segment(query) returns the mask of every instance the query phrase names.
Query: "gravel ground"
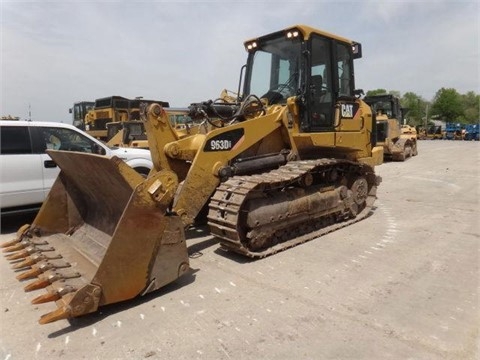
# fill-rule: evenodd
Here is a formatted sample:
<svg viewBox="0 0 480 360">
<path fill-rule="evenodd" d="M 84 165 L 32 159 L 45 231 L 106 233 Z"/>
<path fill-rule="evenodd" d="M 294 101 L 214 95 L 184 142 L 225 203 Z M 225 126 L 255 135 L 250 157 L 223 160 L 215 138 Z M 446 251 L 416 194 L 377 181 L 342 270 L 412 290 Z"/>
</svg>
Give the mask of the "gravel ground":
<svg viewBox="0 0 480 360">
<path fill-rule="evenodd" d="M 192 273 L 155 293 L 139 299 L 102 308 L 99 312 L 69 321 L 65 320 L 45 325 L 36 323 L 41 314 L 54 310 L 54 304 L 31 305 L 29 301 L 40 293 L 25 293 L 6 260 L 0 256 L 0 360 L 29 359 L 347 359 L 479 359 L 479 260 L 480 240 L 479 215 L 480 143 L 455 141 L 420 141 L 418 156 L 401 163 L 386 163 L 376 168 L 382 179 L 373 214 L 363 221 L 265 259 L 252 261 L 220 251 L 214 240 L 204 230 L 194 233 L 188 243 Z M 32 218 L 3 219 L 0 243 L 11 239 L 17 227 Z"/>
</svg>

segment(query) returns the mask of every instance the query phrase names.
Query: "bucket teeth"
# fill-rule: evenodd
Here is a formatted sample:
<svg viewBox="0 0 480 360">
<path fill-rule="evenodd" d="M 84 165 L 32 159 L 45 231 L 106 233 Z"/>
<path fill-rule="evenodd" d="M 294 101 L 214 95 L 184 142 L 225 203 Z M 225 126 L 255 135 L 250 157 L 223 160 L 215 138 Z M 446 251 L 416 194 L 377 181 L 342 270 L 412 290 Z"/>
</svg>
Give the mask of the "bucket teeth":
<svg viewBox="0 0 480 360">
<path fill-rule="evenodd" d="M 33 246 L 29 246 L 21 250 L 16 252 L 12 254 L 7 255 L 4 257 L 8 260 L 14 260 L 23 259 L 33 254 L 53 251 L 56 250 L 52 247 L 43 247 Z"/>
<path fill-rule="evenodd" d="M 39 261 L 37 261 L 33 258 L 30 255 L 23 260 L 13 265 L 12 264 L 12 269 L 18 270 L 16 269 L 22 269 L 25 267 L 29 267 L 36 264 Z"/>
<path fill-rule="evenodd" d="M 56 301 L 60 299 L 61 297 L 61 295 L 57 292 L 48 292 L 48 293 L 41 295 L 35 298 L 30 302 L 35 305 L 37 304 L 41 304 L 53 301 Z"/>
<path fill-rule="evenodd" d="M 41 269 L 37 267 L 35 267 L 20 274 L 16 276 L 16 279 L 19 280 L 26 280 L 31 279 L 36 277 L 42 273 Z"/>
<path fill-rule="evenodd" d="M 1 245 L 0 243 L 0 248 L 7 248 L 13 246 L 21 241 L 21 240 L 17 238 L 3 243 Z"/>
<path fill-rule="evenodd" d="M 24 287 L 24 292 L 28 292 L 44 288 L 56 281 L 80 277 L 82 276 L 78 273 L 67 274 L 55 273 L 51 273 L 50 275 L 40 274 L 37 280 L 29 284 Z"/>
<path fill-rule="evenodd" d="M 66 286 L 66 287 L 60 289 L 56 291 L 50 291 L 46 293 L 48 294 L 41 295 L 35 298 L 30 302 L 33 304 L 40 304 L 58 300 L 63 296 L 68 293 L 70 293 L 76 291 L 75 287 L 70 286 Z"/>
<path fill-rule="evenodd" d="M 23 251 L 19 251 L 13 254 L 7 255 L 5 257 L 6 259 L 11 261 L 12 260 L 16 260 L 23 259 L 29 256 L 31 254 L 26 250 L 21 250 Z"/>
<path fill-rule="evenodd" d="M 11 246 L 5 247 L 3 248 L 2 252 L 7 253 L 15 252 L 24 249 L 30 245 L 30 242 L 24 241 L 20 241 L 22 242 L 17 242 L 17 243 Z"/>
<path fill-rule="evenodd" d="M 24 239 L 21 241 L 19 241 L 12 245 L 7 247 L 4 247 L 2 251 L 5 253 L 12 252 L 13 252 L 24 249 L 28 247 L 40 246 L 44 245 L 48 245 L 48 242 L 44 241 L 45 240 L 31 239 L 33 240 L 28 239 Z M 48 251 L 48 249 L 47 249 L 43 251 Z"/>
<path fill-rule="evenodd" d="M 38 262 L 31 257 L 26 257 L 24 260 L 13 265 L 12 264 L 12 269 L 21 269 L 26 267 L 30 267 Z"/>
<path fill-rule="evenodd" d="M 58 320 L 67 319 L 71 317 L 71 312 L 70 308 L 66 307 L 61 307 L 56 310 L 52 312 L 42 315 L 38 322 L 41 324 L 45 324 L 53 322 Z"/>
<path fill-rule="evenodd" d="M 43 277 L 25 286 L 24 289 L 25 292 L 28 292 L 40 289 L 42 289 L 50 285 L 51 283 L 49 279 L 45 277 Z"/>
<path fill-rule="evenodd" d="M 45 262 L 35 265 L 33 265 L 31 269 L 27 270 L 20 274 L 15 277 L 19 280 L 25 280 L 33 278 L 49 270 L 54 270 L 62 268 L 66 268 L 72 266 L 68 263 L 60 263 Z M 14 266 L 19 265 L 18 263 Z"/>
<path fill-rule="evenodd" d="M 29 238 L 31 236 L 28 231 L 30 227 L 30 225 L 26 224 L 21 227 L 17 232 L 17 236 L 16 238 L 6 242 L 0 244 L 0 248 L 6 248 L 14 245 L 20 242 L 25 239 L 25 237 Z"/>
<path fill-rule="evenodd" d="M 47 256 L 43 254 L 39 253 L 41 254 L 34 254 L 30 256 L 26 256 L 24 260 L 13 265 L 12 264 L 12 269 L 21 269 L 25 267 L 30 267 L 41 261 L 48 260 L 52 260 L 61 259 L 62 257 L 61 255 Z"/>
</svg>

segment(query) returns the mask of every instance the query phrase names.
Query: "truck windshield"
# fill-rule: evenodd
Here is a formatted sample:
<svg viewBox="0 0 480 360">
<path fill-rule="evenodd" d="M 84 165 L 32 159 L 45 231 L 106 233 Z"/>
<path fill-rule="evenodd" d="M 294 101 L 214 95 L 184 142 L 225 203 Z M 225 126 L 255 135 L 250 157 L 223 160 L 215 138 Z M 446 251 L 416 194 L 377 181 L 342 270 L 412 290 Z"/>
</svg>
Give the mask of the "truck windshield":
<svg viewBox="0 0 480 360">
<path fill-rule="evenodd" d="M 271 102 L 284 102 L 288 97 L 296 95 L 300 86 L 301 72 L 300 60 L 301 48 L 301 44 L 299 40 L 294 40 L 288 39 L 283 36 L 277 38 L 271 39 L 262 42 L 259 49 L 249 55 L 247 71 L 246 95 L 254 94 L 260 97 L 267 97 Z"/>
</svg>

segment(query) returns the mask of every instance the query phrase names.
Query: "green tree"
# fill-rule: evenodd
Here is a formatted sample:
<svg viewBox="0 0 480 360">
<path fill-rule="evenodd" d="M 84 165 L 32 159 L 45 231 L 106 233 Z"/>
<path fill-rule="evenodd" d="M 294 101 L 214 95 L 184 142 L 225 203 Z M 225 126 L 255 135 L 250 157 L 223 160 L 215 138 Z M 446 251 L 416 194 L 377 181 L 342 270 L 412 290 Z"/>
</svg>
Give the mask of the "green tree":
<svg viewBox="0 0 480 360">
<path fill-rule="evenodd" d="M 432 106 L 432 116 L 436 116 L 442 120 L 449 122 L 455 122 L 463 120 L 464 114 L 464 109 L 462 105 L 462 97 L 455 89 L 451 88 L 442 88 L 438 90 L 434 98 Z"/>
<path fill-rule="evenodd" d="M 471 123 L 478 123 L 480 119 L 480 96 L 473 91 L 468 92 L 465 94 L 460 94 L 456 89 L 450 88 L 442 88 L 437 91 L 433 100 L 428 101 L 413 92 L 406 92 L 402 97 L 400 92 L 395 90 L 377 89 L 367 91 L 366 96 L 391 94 L 399 98 L 402 107 L 408 109 L 406 115 L 407 123 L 414 126 L 419 125 L 425 126 L 432 119 L 439 119 L 448 122 Z"/>
<path fill-rule="evenodd" d="M 413 126 L 420 125 L 424 125 L 425 120 L 426 116 L 426 110 L 429 105 L 429 103 L 420 96 L 412 92 L 408 92 L 403 95 L 400 100 L 402 107 L 408 109 L 406 116 L 408 124 Z"/>
<path fill-rule="evenodd" d="M 374 90 L 371 90 L 367 91 L 366 96 L 371 96 L 387 94 L 387 90 L 383 89 L 378 89 Z"/>
<path fill-rule="evenodd" d="M 480 95 L 475 94 L 472 90 L 461 96 L 462 100 L 462 106 L 464 110 L 464 117 L 465 123 L 478 123 L 480 118 Z"/>
</svg>

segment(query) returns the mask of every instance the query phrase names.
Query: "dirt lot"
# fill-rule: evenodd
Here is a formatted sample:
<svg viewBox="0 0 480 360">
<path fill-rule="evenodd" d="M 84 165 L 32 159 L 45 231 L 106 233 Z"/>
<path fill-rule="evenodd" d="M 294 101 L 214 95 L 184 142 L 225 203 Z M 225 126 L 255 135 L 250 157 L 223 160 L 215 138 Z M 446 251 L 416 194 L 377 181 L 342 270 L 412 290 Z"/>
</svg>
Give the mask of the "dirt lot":
<svg viewBox="0 0 480 360">
<path fill-rule="evenodd" d="M 5 259 L 0 256 L 0 359 L 276 359 L 479 359 L 479 258 L 480 254 L 479 195 L 480 143 L 455 141 L 420 141 L 418 156 L 403 163 L 386 163 L 376 169 L 383 179 L 373 214 L 363 221 L 287 251 L 259 261 L 250 261 L 218 251 L 218 245 L 205 233 L 200 232 L 188 242 L 193 273 L 157 292 L 141 299 L 107 307 L 98 313 L 69 321 L 65 320 L 46 325 L 38 325 L 37 321 L 41 314 L 54 310 L 54 304 L 33 306 L 28 302 L 40 293 L 24 293 Z M 11 239 L 17 225 L 11 219 L 3 221 L 0 242 Z M 29 219 L 14 219 L 21 224 Z"/>
</svg>

